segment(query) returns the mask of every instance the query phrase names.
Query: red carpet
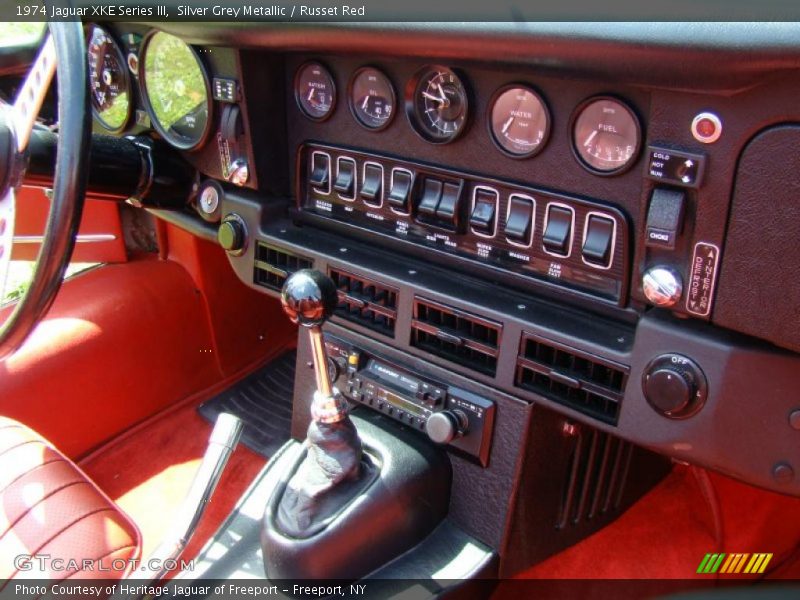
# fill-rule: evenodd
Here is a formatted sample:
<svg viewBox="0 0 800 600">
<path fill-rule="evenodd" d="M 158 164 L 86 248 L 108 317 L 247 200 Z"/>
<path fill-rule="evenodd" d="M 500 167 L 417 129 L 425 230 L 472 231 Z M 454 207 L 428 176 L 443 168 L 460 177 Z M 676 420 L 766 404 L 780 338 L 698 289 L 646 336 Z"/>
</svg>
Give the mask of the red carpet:
<svg viewBox="0 0 800 600">
<path fill-rule="evenodd" d="M 196 413 L 198 401 L 194 400 L 167 411 L 140 425 L 84 460 L 80 465 L 94 481 L 130 516 L 140 529 L 143 541 L 142 555 L 145 559 L 162 540 L 185 497 L 204 452 L 212 426 Z M 194 537 L 190 542 L 182 558 L 188 559 L 194 557 L 232 510 L 239 499 L 265 463 L 265 459 L 240 444 L 232 456 Z"/>
<path fill-rule="evenodd" d="M 713 512 L 690 468 L 678 465 L 672 474 L 611 525 L 576 545 L 521 573 L 520 578 L 557 579 L 595 578 L 610 579 L 670 579 L 709 578 L 695 573 L 706 552 L 774 553 L 766 573 L 767 577 L 800 578 L 800 499 L 761 490 L 713 473 L 709 477 L 716 495 L 722 539 L 716 540 Z"/>
</svg>

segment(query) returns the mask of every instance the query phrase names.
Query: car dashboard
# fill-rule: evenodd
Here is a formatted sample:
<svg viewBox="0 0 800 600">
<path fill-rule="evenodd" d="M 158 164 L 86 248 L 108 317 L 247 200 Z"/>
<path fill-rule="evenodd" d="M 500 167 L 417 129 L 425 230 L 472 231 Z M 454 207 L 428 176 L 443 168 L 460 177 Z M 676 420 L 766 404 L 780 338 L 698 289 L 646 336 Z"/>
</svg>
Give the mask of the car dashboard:
<svg viewBox="0 0 800 600">
<path fill-rule="evenodd" d="M 223 246 L 241 282 L 276 298 L 290 273 L 311 267 L 329 274 L 339 289 L 339 305 L 325 335 L 338 386 L 351 402 L 424 435 L 431 415 L 447 412 L 468 435 L 453 436 L 445 418 L 436 435 L 454 454 L 452 514 L 469 533 L 495 548 L 507 543 L 505 510 L 489 516 L 482 505 L 486 497 L 505 498 L 525 474 L 539 474 L 545 462 L 568 473 L 580 459 L 596 494 L 542 516 L 564 524 L 617 506 L 634 447 L 715 470 L 754 485 L 791 495 L 800 495 L 800 404 L 795 377 L 800 360 L 800 207 L 797 198 L 800 157 L 800 51 L 796 25 L 786 24 L 256 24 L 168 23 L 162 25 L 115 23 L 88 26 L 96 133 L 154 135 L 173 145 L 200 172 L 189 211 L 159 215 Z M 300 438 L 308 419 L 308 385 L 297 379 L 293 430 Z M 584 439 L 559 451 L 566 438 Z"/>
</svg>

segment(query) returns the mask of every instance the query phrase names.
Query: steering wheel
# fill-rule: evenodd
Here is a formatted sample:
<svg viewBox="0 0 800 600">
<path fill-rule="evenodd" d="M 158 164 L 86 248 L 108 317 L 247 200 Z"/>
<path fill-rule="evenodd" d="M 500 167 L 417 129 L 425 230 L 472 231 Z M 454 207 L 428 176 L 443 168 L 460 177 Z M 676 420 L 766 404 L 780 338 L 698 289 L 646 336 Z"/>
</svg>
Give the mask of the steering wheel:
<svg viewBox="0 0 800 600">
<path fill-rule="evenodd" d="M 60 287 L 71 256 L 81 217 L 86 186 L 90 137 L 90 115 L 87 90 L 87 69 L 85 65 L 85 44 L 81 22 L 49 22 L 49 34 L 13 105 L 0 110 L 0 297 L 2 299 L 9 267 L 13 240 L 15 198 L 13 189 L 20 184 L 26 150 L 37 115 L 57 66 L 59 75 L 57 79 L 59 132 L 51 206 L 43 239 L 30 285 L 18 302 L 12 313 L 0 326 L 0 361 L 18 349 L 50 307 Z"/>
</svg>

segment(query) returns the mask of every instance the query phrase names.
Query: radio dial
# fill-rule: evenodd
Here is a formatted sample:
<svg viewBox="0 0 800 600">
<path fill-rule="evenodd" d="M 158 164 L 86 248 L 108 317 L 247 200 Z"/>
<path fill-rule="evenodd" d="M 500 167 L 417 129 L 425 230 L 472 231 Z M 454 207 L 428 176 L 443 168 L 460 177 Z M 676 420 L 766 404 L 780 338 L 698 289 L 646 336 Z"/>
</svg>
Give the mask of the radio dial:
<svg viewBox="0 0 800 600">
<path fill-rule="evenodd" d="M 465 414 L 458 410 L 447 410 L 435 413 L 428 418 L 425 426 L 426 432 L 430 439 L 436 443 L 443 444 L 447 444 L 465 433 L 468 420 Z"/>
</svg>

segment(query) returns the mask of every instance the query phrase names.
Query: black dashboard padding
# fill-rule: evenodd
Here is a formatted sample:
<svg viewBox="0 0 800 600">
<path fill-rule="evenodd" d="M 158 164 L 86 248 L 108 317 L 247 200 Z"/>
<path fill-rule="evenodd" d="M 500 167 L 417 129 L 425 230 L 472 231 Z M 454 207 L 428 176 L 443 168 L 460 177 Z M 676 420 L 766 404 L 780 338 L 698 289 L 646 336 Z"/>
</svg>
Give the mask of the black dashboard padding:
<svg viewBox="0 0 800 600">
<path fill-rule="evenodd" d="M 800 350 L 800 214 L 800 126 L 786 125 L 769 129 L 759 134 L 747 146 L 740 157 L 725 248 L 723 252 L 719 285 L 712 319 L 716 324 L 764 339 L 795 351 Z"/>
</svg>

